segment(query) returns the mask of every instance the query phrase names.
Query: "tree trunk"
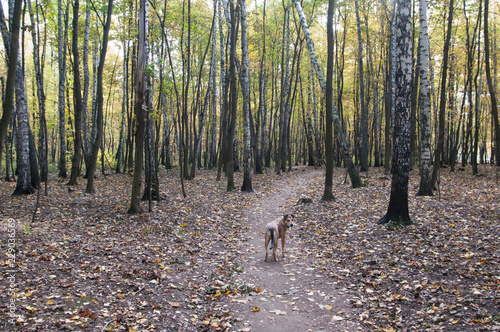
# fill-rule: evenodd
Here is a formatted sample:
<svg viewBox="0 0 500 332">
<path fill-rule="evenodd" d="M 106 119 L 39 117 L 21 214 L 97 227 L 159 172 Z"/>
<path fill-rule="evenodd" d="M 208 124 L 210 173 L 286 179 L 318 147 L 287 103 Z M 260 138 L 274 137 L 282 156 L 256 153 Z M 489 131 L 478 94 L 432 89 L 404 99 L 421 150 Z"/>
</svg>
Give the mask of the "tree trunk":
<svg viewBox="0 0 500 332">
<path fill-rule="evenodd" d="M 259 106 L 260 132 L 260 139 L 258 139 L 258 145 L 256 150 L 255 163 L 255 174 L 263 174 L 263 158 L 267 149 L 268 142 L 267 137 L 267 110 L 266 91 L 267 91 L 266 62 L 266 0 L 264 0 L 263 6 L 262 39 L 263 37 L 262 56 L 260 62 L 259 85 Z"/>
<path fill-rule="evenodd" d="M 147 60 L 146 45 L 147 42 L 146 38 L 148 33 L 147 28 L 147 0 L 141 0 L 140 3 L 138 29 L 138 53 L 136 77 L 136 99 L 134 108 L 136 119 L 136 143 L 135 156 L 134 175 L 132 187 L 131 205 L 128 211 L 129 214 L 139 213 L 142 212 L 142 208 L 140 204 L 141 199 L 140 199 L 143 169 L 144 149 L 145 113 L 144 109 L 145 103 L 145 84 L 146 86 L 145 72 Z"/>
<path fill-rule="evenodd" d="M 82 155 L 82 138 L 81 133 L 83 101 L 82 101 L 80 77 L 78 42 L 78 26 L 79 4 L 79 0 L 75 0 L 73 7 L 73 30 L 72 41 L 73 63 L 74 85 L 73 89 L 75 114 L 75 129 L 74 150 L 70 178 L 68 185 L 77 185 L 77 178 L 80 172 L 80 167 Z"/>
<path fill-rule="evenodd" d="M 22 1 L 15 1 L 14 3 L 13 16 L 11 24 L 11 33 L 9 37 L 7 31 L 2 31 L 4 38 L 4 44 L 6 49 L 8 64 L 6 84 L 6 88 L 3 100 L 3 114 L 0 123 L 0 162 L 2 158 L 3 148 L 4 143 L 12 116 L 14 108 L 16 74 L 19 51 L 20 22 L 22 10 Z M 5 22 L 3 7 L 0 3 L 0 15 L 3 22 Z M 9 39 L 5 38 L 7 35 Z"/>
<path fill-rule="evenodd" d="M 15 83 L 15 87 L 17 118 L 18 127 L 17 134 L 17 170 L 18 174 L 16 187 L 12 195 L 23 195 L 32 194 L 34 190 L 31 179 L 30 172 L 31 165 L 30 150 L 30 138 L 31 130 L 29 124 L 29 119 L 26 90 L 25 85 L 25 79 L 24 70 L 21 65 L 20 57 L 19 55 L 17 66 L 17 75 Z"/>
<path fill-rule="evenodd" d="M 489 0 L 485 0 L 484 19 L 484 29 L 485 51 L 485 59 L 487 82 L 488 86 L 490 95 L 491 103 L 491 111 L 493 119 L 494 125 L 495 148 L 496 154 L 496 166 L 500 166 L 500 129 L 498 107 L 496 96 L 496 92 L 494 88 L 493 83 L 490 66 L 490 60 L 489 31 L 488 22 L 489 4 Z"/>
<path fill-rule="evenodd" d="M 327 47 L 328 51 L 327 66 L 327 73 L 325 94 L 326 102 L 326 119 L 325 142 L 326 172 L 324 192 L 322 198 L 325 201 L 331 201 L 335 200 L 333 193 L 333 141 L 332 110 L 334 109 L 333 102 L 333 76 L 334 54 L 333 17 L 335 9 L 335 0 L 329 0 L 327 19 Z"/>
<path fill-rule="evenodd" d="M 278 174 L 286 171 L 286 165 L 289 140 L 287 133 L 288 133 L 287 127 L 290 110 L 289 99 L 290 74 L 289 57 L 290 42 L 289 19 L 290 8 L 286 6 L 284 16 L 282 49 L 281 80 L 280 112 L 279 143 L 278 158 L 276 166 L 276 170 Z"/>
<path fill-rule="evenodd" d="M 367 14 L 365 10 L 365 28 L 367 35 L 367 45 L 369 60 L 369 66 L 371 74 L 372 78 L 371 82 L 373 97 L 373 131 L 374 135 L 373 139 L 374 151 L 374 167 L 380 167 L 380 142 L 379 137 L 381 136 L 380 133 L 379 103 L 378 88 L 379 70 L 376 75 L 373 63 L 373 52 L 370 41 L 370 36 L 368 24 L 369 19 Z"/>
<path fill-rule="evenodd" d="M 97 72 L 97 90 L 96 99 L 97 103 L 96 126 L 96 138 L 92 145 L 92 150 L 91 159 L 89 165 L 87 182 L 86 193 L 95 193 L 94 184 L 94 177 L 97 165 L 97 160 L 103 134 L 103 73 L 109 35 L 113 5 L 113 0 L 109 0 L 106 21 L 103 31 L 102 45 Z"/>
<path fill-rule="evenodd" d="M 355 8 L 357 25 L 358 45 L 358 53 L 359 75 L 359 93 L 361 108 L 361 172 L 368 172 L 368 117 L 367 110 L 365 104 L 364 77 L 363 58 L 363 54 L 361 32 L 361 26 L 359 12 L 359 7 L 357 0 L 355 2 Z"/>
<path fill-rule="evenodd" d="M 209 80 L 206 94 L 205 95 L 203 106 L 203 109 L 200 115 L 198 133 L 195 132 L 194 159 L 192 166 L 191 174 L 191 178 L 195 178 L 195 172 L 201 152 L 201 144 L 205 125 L 207 116 L 208 108 L 212 91 L 213 76 L 215 75 L 216 51 L 217 12 L 217 8 L 218 7 L 214 6 L 214 11 L 211 30 L 209 40 L 202 62 L 203 63 L 210 44 L 212 44 L 211 57 L 210 67 L 209 72 Z M 201 88 L 201 80 L 203 64 L 202 66 L 201 64 L 200 69 L 198 84 L 198 93 Z M 200 98 L 196 98 L 197 100 Z"/>
<path fill-rule="evenodd" d="M 244 159 L 243 163 L 244 169 L 244 174 L 243 183 L 241 190 L 245 192 L 253 192 L 252 186 L 251 169 L 251 145 L 250 122 L 251 113 L 250 108 L 250 82 L 248 53 L 246 9 L 245 0 L 240 0 L 241 20 L 241 37 L 242 59 L 241 68 L 243 103 L 244 135 Z"/>
<path fill-rule="evenodd" d="M 230 104 L 230 122 L 228 130 L 226 170 L 227 174 L 227 191 L 229 192 L 235 190 L 234 179 L 234 145 L 236 125 L 237 109 L 237 99 L 238 95 L 236 77 L 236 49 L 237 27 L 235 9 L 233 0 L 230 0 L 231 29 L 230 31 L 231 35 L 230 56 Z"/>
<path fill-rule="evenodd" d="M 448 66 L 448 57 L 450 44 L 452 25 L 454 4 L 454 0 L 450 0 L 448 22 L 447 32 L 444 46 L 442 71 L 441 82 L 440 102 L 439 111 L 439 129 L 437 145 L 436 150 L 434 156 L 434 161 L 431 184 L 434 189 L 437 181 L 438 173 L 441 163 L 442 154 L 444 146 L 445 132 L 445 122 L 446 100 L 446 82 Z"/>
<path fill-rule="evenodd" d="M 38 42 L 39 38 L 38 25 L 34 22 L 38 22 L 38 14 L 35 18 L 31 3 L 29 0 L 27 2 L 30 19 L 33 24 L 31 31 L 32 35 L 34 63 L 37 87 L 37 95 L 40 118 L 39 141 L 39 157 L 41 172 L 41 181 L 46 182 L 48 178 L 48 168 L 47 149 L 48 145 L 47 136 L 46 115 L 45 108 L 45 91 L 39 55 L 39 46 Z M 38 13 L 38 7 L 36 12 Z"/>
<path fill-rule="evenodd" d="M 122 103 L 122 109 L 121 120 L 118 149 L 116 155 L 116 173 L 121 173 L 124 154 L 125 136 L 126 115 L 127 111 L 128 101 L 128 41 L 123 40 L 123 54 L 124 58 L 123 63 L 123 80 Z"/>
<path fill-rule="evenodd" d="M 412 71 L 412 49 L 411 26 L 411 0 L 399 0 L 398 5 L 396 29 L 396 43 L 398 50 L 397 54 L 396 73 L 396 83 L 394 115 L 392 172 L 391 193 L 387 213 L 377 223 L 382 224 L 392 222 L 396 224 L 407 225 L 412 224 L 409 214 L 408 203 L 408 194 L 410 147 L 410 111 Z"/>
<path fill-rule="evenodd" d="M 337 113 L 334 102 L 331 106 L 332 107 L 331 114 L 337 135 L 337 138 L 342 148 L 343 155 L 347 170 L 351 180 L 352 187 L 356 188 L 364 186 L 357 171 L 354 166 L 347 141 L 344 134 L 338 113 Z M 300 18 L 301 24 L 308 46 L 310 56 L 321 86 L 326 95 L 326 82 L 321 68 L 319 62 L 315 53 L 314 46 L 301 5 L 299 0 L 295 0 L 295 5 Z"/>
<path fill-rule="evenodd" d="M 420 62 L 419 66 L 420 72 L 420 98 L 419 102 L 420 110 L 420 187 L 417 196 L 432 196 L 431 171 L 431 104 L 428 75 L 429 61 L 429 43 L 427 25 L 427 0 L 420 0 L 420 23 L 419 42 Z"/>
<path fill-rule="evenodd" d="M 84 80 L 82 100 L 82 130 L 84 146 L 83 152 L 86 165 L 87 169 L 90 163 L 91 149 L 88 121 L 88 102 L 89 94 L 90 78 L 88 62 L 89 48 L 90 24 L 90 0 L 86 0 L 86 12 L 85 27 L 83 47 L 82 61 L 84 76 Z"/>
<path fill-rule="evenodd" d="M 65 95 L 66 73 L 66 50 L 67 50 L 65 41 L 67 36 L 67 30 L 69 10 L 69 5 L 66 6 L 66 13 L 64 17 L 65 29 L 63 26 L 63 15 L 62 0 L 58 0 L 58 52 L 59 84 L 58 102 L 59 118 L 59 137 L 60 143 L 59 160 L 58 164 L 59 172 L 58 177 L 67 178 L 66 155 L 66 136 L 65 105 Z"/>
</svg>

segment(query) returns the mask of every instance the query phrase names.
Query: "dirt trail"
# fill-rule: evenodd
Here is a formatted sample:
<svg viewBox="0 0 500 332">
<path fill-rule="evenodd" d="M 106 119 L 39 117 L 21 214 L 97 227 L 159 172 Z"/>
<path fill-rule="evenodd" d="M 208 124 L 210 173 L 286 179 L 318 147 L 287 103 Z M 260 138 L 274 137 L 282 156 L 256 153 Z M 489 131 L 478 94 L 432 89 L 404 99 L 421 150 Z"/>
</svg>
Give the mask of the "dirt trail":
<svg viewBox="0 0 500 332">
<path fill-rule="evenodd" d="M 268 262 L 264 262 L 264 235 L 263 231 L 265 224 L 287 213 L 292 213 L 296 202 L 306 194 L 306 188 L 311 181 L 318 181 L 325 172 L 306 168 L 301 168 L 278 182 L 275 190 L 271 193 L 256 193 L 262 197 L 243 213 L 244 222 L 249 228 L 248 242 L 243 244 L 242 248 L 244 273 L 237 277 L 238 283 L 250 285 L 256 289 L 261 288 L 261 293 L 255 292 L 233 299 L 231 305 L 233 313 L 241 320 L 233 326 L 233 331 L 354 331 L 363 330 L 351 311 L 352 306 L 346 304 L 346 298 L 335 285 L 335 281 L 310 264 L 314 257 L 306 244 L 302 241 L 297 224 L 288 231 L 285 258 L 281 259 L 281 243 L 279 243 L 277 254 L 279 262 L 274 262 L 271 256 Z M 300 223 L 307 223 L 309 220 L 296 220 Z"/>
</svg>

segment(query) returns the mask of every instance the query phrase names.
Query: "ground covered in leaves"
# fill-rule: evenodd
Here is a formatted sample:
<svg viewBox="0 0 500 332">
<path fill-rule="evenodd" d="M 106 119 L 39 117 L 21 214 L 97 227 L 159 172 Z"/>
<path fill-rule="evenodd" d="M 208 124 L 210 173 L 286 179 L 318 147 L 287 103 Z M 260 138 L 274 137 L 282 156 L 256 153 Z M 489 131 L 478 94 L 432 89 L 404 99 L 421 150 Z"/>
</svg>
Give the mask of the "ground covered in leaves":
<svg viewBox="0 0 500 332">
<path fill-rule="evenodd" d="M 225 192 L 225 181 L 217 182 L 213 171 L 200 171 L 194 180 L 186 181 L 187 198 L 182 198 L 177 171 L 161 173 L 160 188 L 164 200 L 153 204 L 153 212 L 127 216 L 132 176 L 124 174 L 101 176 L 96 181 L 96 195 L 84 194 L 84 179 L 69 191 L 65 183 L 54 180 L 49 183 L 49 197 L 40 196 L 40 207 L 32 221 L 37 196 L 11 197 L 15 184 L 0 182 L 0 247 L 0 329 L 27 331 L 79 330 L 100 331 L 259 331 L 257 321 L 279 325 L 280 319 L 303 313 L 306 320 L 345 322 L 343 330 L 382 331 L 500 331 L 500 187 L 494 167 L 484 166 L 480 176 L 472 176 L 468 170 L 450 173 L 445 168 L 441 173 L 440 191 L 433 197 L 415 197 L 418 187 L 418 174 L 412 174 L 410 188 L 410 210 L 414 226 L 392 229 L 375 224 L 386 212 L 391 182 L 378 170 L 371 170 L 366 179 L 367 187 L 354 190 L 344 181 L 345 173 L 341 168 L 335 171 L 334 202 L 322 202 L 323 171 L 301 167 L 280 176 L 271 173 L 252 176 L 255 193 Z M 273 197 L 285 200 L 278 209 L 295 213 L 296 223 L 287 241 L 290 249 L 284 261 L 263 264 L 263 235 L 250 223 L 249 212 L 260 209 Z M 258 284 L 264 268 L 292 281 L 289 299 L 280 294 L 285 309 L 265 309 L 273 290 Z M 282 181 L 305 176 L 308 180 L 297 183 Z M 311 198 L 311 203 L 295 204 L 302 198 Z M 294 331 L 293 326 L 281 326 L 281 330 Z M 252 299 L 262 300 L 261 310 Z M 238 173 L 236 183 L 243 183 Z"/>
</svg>

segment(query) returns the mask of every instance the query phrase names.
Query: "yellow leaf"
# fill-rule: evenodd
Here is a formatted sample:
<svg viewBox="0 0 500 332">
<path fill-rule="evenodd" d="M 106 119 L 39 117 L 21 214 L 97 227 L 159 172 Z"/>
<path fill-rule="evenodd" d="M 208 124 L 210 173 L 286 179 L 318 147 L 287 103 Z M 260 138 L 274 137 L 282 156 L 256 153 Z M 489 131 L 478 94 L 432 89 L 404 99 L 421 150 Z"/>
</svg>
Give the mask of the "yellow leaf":
<svg viewBox="0 0 500 332">
<path fill-rule="evenodd" d="M 53 302 L 54 301 L 50 300 L 46 303 L 49 305 L 53 304 Z"/>
<path fill-rule="evenodd" d="M 254 306 L 252 309 L 252 312 L 259 312 L 260 310 L 260 308 Z"/>
</svg>

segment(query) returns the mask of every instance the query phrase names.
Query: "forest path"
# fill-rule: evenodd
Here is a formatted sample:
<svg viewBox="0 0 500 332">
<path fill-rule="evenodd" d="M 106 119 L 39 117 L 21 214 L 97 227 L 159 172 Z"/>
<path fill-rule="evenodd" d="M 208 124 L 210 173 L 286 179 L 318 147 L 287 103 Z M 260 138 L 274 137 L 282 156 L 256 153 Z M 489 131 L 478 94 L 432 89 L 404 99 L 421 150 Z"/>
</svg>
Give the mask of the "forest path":
<svg viewBox="0 0 500 332">
<path fill-rule="evenodd" d="M 249 228 L 248 242 L 242 244 L 240 250 L 243 256 L 242 265 L 244 272 L 236 277 L 238 283 L 250 285 L 255 289 L 260 289 L 260 293 L 256 292 L 233 299 L 230 304 L 231 310 L 238 320 L 232 331 L 356 331 L 361 329 L 361 324 L 350 320 L 352 307 L 340 290 L 336 289 L 334 281 L 311 264 L 316 254 L 310 247 L 311 240 L 301 236 L 299 227 L 307 227 L 307 217 L 296 220 L 293 227 L 287 232 L 286 250 L 285 258 L 281 258 L 281 245 L 280 241 L 277 252 L 278 262 L 274 261 L 271 254 L 267 262 L 264 261 L 265 254 L 264 243 L 264 228 L 267 223 L 287 213 L 293 213 L 295 209 L 300 209 L 300 206 L 294 206 L 300 198 L 309 197 L 307 190 L 310 183 L 321 181 L 324 176 L 324 170 L 316 170 L 312 168 L 300 167 L 276 183 L 270 193 L 255 193 L 261 196 L 252 207 L 246 209 L 243 213 L 243 224 Z"/>
</svg>

